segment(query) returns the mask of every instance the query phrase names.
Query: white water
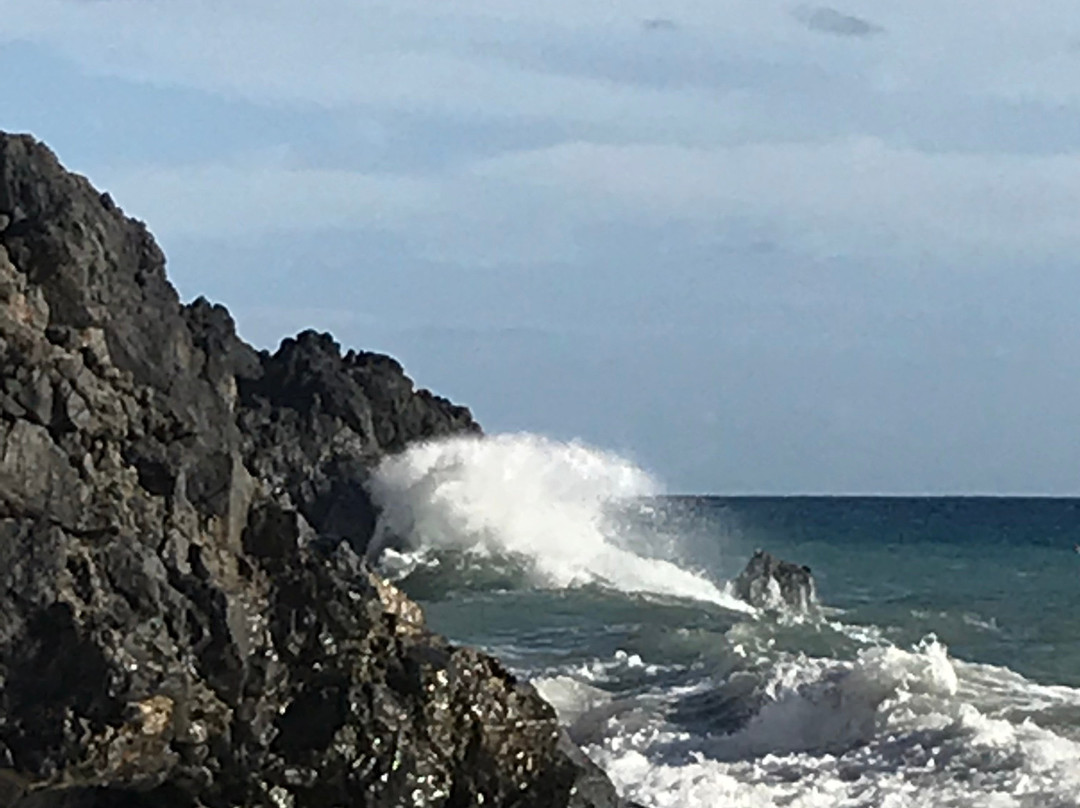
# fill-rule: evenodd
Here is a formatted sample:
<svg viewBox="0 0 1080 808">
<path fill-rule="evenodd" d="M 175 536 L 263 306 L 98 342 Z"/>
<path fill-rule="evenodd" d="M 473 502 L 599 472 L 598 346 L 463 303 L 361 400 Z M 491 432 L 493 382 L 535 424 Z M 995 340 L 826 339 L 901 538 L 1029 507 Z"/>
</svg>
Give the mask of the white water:
<svg viewBox="0 0 1080 808">
<path fill-rule="evenodd" d="M 708 579 L 666 560 L 644 557 L 628 549 L 606 519 L 606 508 L 617 501 L 659 493 L 659 485 L 646 473 L 624 458 L 577 443 L 563 443 L 525 433 L 480 437 L 456 437 L 415 445 L 401 454 L 384 459 L 369 482 L 369 491 L 382 512 L 371 547 L 376 554 L 388 543 L 401 538 L 414 550 L 453 550 L 482 555 L 511 555 L 527 560 L 538 585 L 562 588 L 598 583 L 627 592 L 643 592 L 703 600 L 744 611 L 748 608 Z"/>
<path fill-rule="evenodd" d="M 933 638 L 909 649 L 893 646 L 880 626 L 821 622 L 725 615 L 736 623 L 722 632 L 701 626 L 688 630 L 682 641 L 692 643 L 696 631 L 711 642 L 700 666 L 670 666 L 662 654 L 623 652 L 566 664 L 563 656 L 530 672 L 539 691 L 554 704 L 571 735 L 610 776 L 624 796 L 648 808 L 768 808 L 1080 808 L 1080 689 L 1036 684 L 1005 668 L 960 662 Z M 564 588 L 593 583 L 629 592 L 649 592 L 739 606 L 719 585 L 674 563 L 678 557 L 654 535 L 622 535 L 607 518 L 612 503 L 659 492 L 655 481 L 633 464 L 610 453 L 527 435 L 507 435 L 484 438 L 458 438 L 417 446 L 382 463 L 371 480 L 371 493 L 384 512 L 373 545 L 403 539 L 416 550 L 396 557 L 407 565 L 433 563 L 444 553 L 484 561 L 524 558 L 537 586 Z M 785 650 L 801 625 L 809 639 L 829 630 L 850 640 L 838 659 Z M 634 598 L 646 629 L 655 598 Z M 723 658 L 724 647 L 741 662 L 736 671 L 708 663 Z M 648 648 L 656 633 L 631 631 L 627 638 Z M 993 623 L 964 620 L 982 631 L 998 630 Z M 657 624 L 650 628 L 678 632 L 679 627 Z M 777 644 L 776 626 L 788 639 Z"/>
<path fill-rule="evenodd" d="M 536 683 L 570 724 L 589 727 L 585 750 L 604 768 L 624 794 L 646 806 L 681 808 L 788 806 L 792 808 L 1063 808 L 1080 805 L 1080 743 L 1041 725 L 1058 714 L 1080 709 L 1080 690 L 1039 686 L 1004 668 L 964 663 L 950 658 L 942 645 L 931 639 L 908 651 L 889 646 L 868 647 L 852 662 L 797 656 L 778 662 L 766 679 L 764 705 L 746 726 L 730 734 L 699 735 L 669 721 L 668 706 L 680 696 L 673 691 L 640 700 L 636 710 L 603 701 L 602 690 L 553 677 Z"/>
</svg>

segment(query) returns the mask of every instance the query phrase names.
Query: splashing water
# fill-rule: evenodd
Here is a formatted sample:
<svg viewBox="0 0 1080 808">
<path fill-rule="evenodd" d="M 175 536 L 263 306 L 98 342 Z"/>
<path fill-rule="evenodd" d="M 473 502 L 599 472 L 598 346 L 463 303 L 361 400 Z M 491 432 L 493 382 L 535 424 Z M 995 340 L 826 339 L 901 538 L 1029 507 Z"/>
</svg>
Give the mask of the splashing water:
<svg viewBox="0 0 1080 808">
<path fill-rule="evenodd" d="M 573 442 L 564 443 L 524 433 L 481 437 L 456 437 L 416 445 L 381 462 L 368 485 L 371 495 L 382 511 L 371 550 L 376 554 L 397 540 L 414 550 L 443 550 L 467 553 L 479 559 L 506 555 L 526 560 L 536 585 L 561 588 L 597 584 L 629 592 L 642 592 L 708 601 L 742 611 L 749 609 L 706 578 L 666 560 L 644 557 L 624 547 L 606 515 L 610 505 L 633 498 L 658 494 L 659 486 L 649 475 L 626 459 Z"/>
<path fill-rule="evenodd" d="M 601 502 L 595 522 L 569 542 L 549 544 L 559 570 L 601 571 L 582 548 L 582 533 L 636 558 L 705 558 L 714 581 L 756 546 L 812 566 L 821 576 L 824 606 L 814 619 L 764 609 L 750 616 L 675 598 L 625 596 L 614 588 L 552 589 L 534 585 L 520 562 L 493 587 L 483 577 L 500 577 L 513 537 L 489 519 L 474 521 L 463 551 L 428 550 L 445 563 L 425 559 L 408 586 L 466 593 L 463 597 L 430 598 L 428 616 L 438 631 L 494 651 L 554 705 L 569 735 L 610 777 L 624 798 L 647 808 L 768 808 L 1080 808 L 1080 691 L 1075 568 L 1062 563 L 1080 537 L 1076 503 L 1037 501 L 986 502 L 804 499 L 652 498 L 610 507 L 609 503 L 654 487 L 617 486 L 613 477 L 591 489 Z M 522 524 L 538 530 L 536 514 L 563 513 L 558 496 L 529 499 L 517 483 L 497 490 L 513 510 L 530 502 Z M 556 462 L 548 484 L 572 503 L 582 487 Z M 536 531 L 534 558 L 545 565 L 543 531 Z M 457 468 L 429 490 L 460 482 Z M 538 443 L 557 453 L 561 444 Z"/>
<path fill-rule="evenodd" d="M 1077 690 L 1041 688 L 1000 668 L 973 666 L 951 658 L 937 640 L 930 636 L 910 651 L 886 645 L 864 649 L 851 661 L 799 656 L 777 662 L 764 683 L 764 704 L 744 728 L 728 734 L 691 734 L 668 721 L 673 712 L 641 704 L 636 711 L 608 709 L 588 687 L 571 688 L 557 680 L 537 682 L 540 691 L 553 696 L 554 704 L 581 725 L 595 712 L 600 726 L 586 752 L 610 774 L 625 796 L 646 805 L 696 808 L 720 804 L 750 808 L 781 805 L 797 808 L 825 808 L 829 806 L 923 808 L 946 806 L 953 808 L 1075 808 L 1080 774 L 1076 764 L 1080 743 L 1028 720 L 1007 719 L 995 691 L 984 685 L 1008 680 L 1028 696 L 1041 692 L 1063 710 L 1076 703 Z"/>
</svg>

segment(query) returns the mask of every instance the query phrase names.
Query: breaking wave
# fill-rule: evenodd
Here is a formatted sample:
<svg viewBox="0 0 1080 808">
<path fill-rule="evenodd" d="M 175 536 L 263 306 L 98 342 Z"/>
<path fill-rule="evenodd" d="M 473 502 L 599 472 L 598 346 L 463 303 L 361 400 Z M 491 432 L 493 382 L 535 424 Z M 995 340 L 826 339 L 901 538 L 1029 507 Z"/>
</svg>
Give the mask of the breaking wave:
<svg viewBox="0 0 1080 808">
<path fill-rule="evenodd" d="M 702 808 L 719 804 L 749 808 L 777 805 L 811 808 L 839 805 L 899 808 L 1002 806 L 1075 808 L 1080 790 L 1080 744 L 1061 730 L 1080 716 L 1080 692 L 1069 688 L 1040 686 L 1004 668 L 953 660 L 932 636 L 907 651 L 887 644 L 862 649 L 851 661 L 795 655 L 775 660 L 761 672 L 742 674 L 754 681 L 740 690 L 732 680 L 704 682 L 683 690 L 664 688 L 629 699 L 612 697 L 603 675 L 583 682 L 582 677 L 552 676 L 539 679 L 535 685 L 554 705 L 593 759 L 605 769 L 627 797 L 648 806 Z M 717 711 L 714 689 L 727 690 L 731 700 L 747 702 Z M 625 653 L 603 672 L 614 675 L 628 662 Z"/>
<path fill-rule="evenodd" d="M 412 446 L 403 453 L 384 459 L 367 486 L 381 513 L 370 551 L 375 556 L 389 549 L 404 550 L 406 558 L 397 557 L 396 564 L 410 572 L 434 563 L 452 566 L 473 565 L 506 567 L 509 560 L 519 565 L 534 586 L 565 588 L 597 585 L 628 592 L 647 593 L 706 601 L 746 612 L 746 606 L 704 575 L 680 567 L 676 559 L 652 557 L 641 549 L 640 537 L 627 536 L 611 517 L 613 506 L 659 493 L 659 486 L 647 473 L 625 458 L 575 442 L 560 442 L 529 434 L 507 434 L 482 437 L 454 437 Z"/>
<path fill-rule="evenodd" d="M 963 642 L 1002 641 L 1007 628 L 972 604 L 876 603 L 873 619 L 825 604 L 809 612 L 750 608 L 734 598 L 720 578 L 741 539 L 737 525 L 710 511 L 707 523 L 696 522 L 664 498 L 652 477 L 624 458 L 586 446 L 526 435 L 440 439 L 384 460 L 370 479 L 370 493 L 383 513 L 371 546 L 382 568 L 438 612 L 448 635 L 470 639 L 497 653 L 554 705 L 571 738 L 610 776 L 624 798 L 648 808 L 765 808 L 1080 808 L 1080 689 L 1038 683 L 1002 666 L 958 660 L 936 636 L 947 636 L 967 655 Z M 859 564 L 845 544 L 830 570 L 860 570 L 861 579 L 884 580 L 873 563 Z M 682 551 L 700 553 L 703 546 L 720 554 L 707 566 L 715 578 L 687 567 Z M 869 534 L 860 548 L 871 553 L 877 537 Z"/>
</svg>

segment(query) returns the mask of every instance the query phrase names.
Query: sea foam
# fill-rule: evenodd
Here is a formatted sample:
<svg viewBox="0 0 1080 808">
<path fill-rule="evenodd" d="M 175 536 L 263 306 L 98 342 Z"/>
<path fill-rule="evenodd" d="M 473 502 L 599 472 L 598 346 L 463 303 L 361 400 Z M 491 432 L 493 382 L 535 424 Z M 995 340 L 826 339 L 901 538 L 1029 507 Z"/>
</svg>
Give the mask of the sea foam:
<svg viewBox="0 0 1080 808">
<path fill-rule="evenodd" d="M 710 580 L 669 560 L 648 557 L 630 549 L 610 520 L 611 505 L 659 493 L 660 487 L 652 477 L 627 459 L 574 442 L 562 442 L 528 434 L 484 436 L 455 437 L 416 445 L 380 463 L 369 484 L 369 491 L 382 512 L 372 544 L 373 554 L 398 542 L 421 554 L 426 550 L 461 552 L 477 558 L 502 556 L 521 558 L 528 564 L 534 585 L 561 588 L 595 584 L 629 592 L 648 593 L 707 601 L 743 611 L 748 608 Z"/>
<path fill-rule="evenodd" d="M 765 699 L 758 712 L 740 731 L 705 735 L 670 721 L 671 706 L 605 715 L 598 739 L 585 749 L 606 770 L 625 795 L 646 806 L 696 808 L 721 804 L 748 808 L 775 805 L 804 808 L 844 805 L 891 808 L 1076 806 L 1080 787 L 1080 744 L 1036 722 L 1052 718 L 1052 709 L 1072 709 L 1080 694 L 1071 688 L 1045 688 L 1004 669 L 966 663 L 950 658 L 945 647 L 931 637 L 910 650 L 887 646 L 867 648 L 851 661 L 795 656 L 777 663 L 765 680 Z M 1031 714 L 1017 720 L 1017 702 L 1025 701 Z M 588 719 L 579 709 L 575 722 Z"/>
</svg>

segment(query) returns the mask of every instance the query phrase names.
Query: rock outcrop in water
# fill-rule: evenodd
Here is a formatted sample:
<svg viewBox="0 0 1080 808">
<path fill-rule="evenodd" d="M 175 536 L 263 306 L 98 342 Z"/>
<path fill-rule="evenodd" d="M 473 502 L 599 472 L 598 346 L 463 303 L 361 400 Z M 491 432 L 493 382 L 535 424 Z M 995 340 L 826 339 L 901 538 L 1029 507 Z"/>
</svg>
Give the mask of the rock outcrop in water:
<svg viewBox="0 0 1080 808">
<path fill-rule="evenodd" d="M 148 232 L 30 137 L 0 135 L 0 806 L 19 808 L 329 808 L 333 806 L 608 806 L 616 803 L 610 783 L 565 739 L 548 704 L 491 658 L 429 634 L 416 605 L 369 572 L 360 557 L 375 517 L 361 486 L 373 461 L 415 439 L 478 429 L 467 410 L 415 389 L 395 360 L 371 354 L 345 354 L 325 335 L 303 333 L 270 356 L 241 342 L 225 309 L 200 301 L 184 307 L 165 277 L 163 256 Z"/>
<path fill-rule="evenodd" d="M 766 551 L 758 549 L 753 555 L 744 569 L 733 583 L 735 593 L 738 597 L 756 607 L 767 609 L 781 609 L 801 614 L 810 610 L 816 602 L 815 584 L 809 567 L 777 559 Z"/>
</svg>

